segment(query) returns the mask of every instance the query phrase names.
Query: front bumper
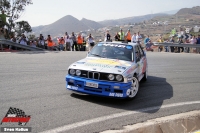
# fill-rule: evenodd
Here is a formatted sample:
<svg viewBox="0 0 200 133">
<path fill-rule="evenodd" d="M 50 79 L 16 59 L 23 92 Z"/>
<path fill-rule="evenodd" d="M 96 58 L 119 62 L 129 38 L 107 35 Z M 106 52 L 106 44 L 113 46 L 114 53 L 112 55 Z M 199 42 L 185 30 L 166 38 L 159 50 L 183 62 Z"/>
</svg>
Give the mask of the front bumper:
<svg viewBox="0 0 200 133">
<path fill-rule="evenodd" d="M 128 97 L 130 90 L 131 86 L 131 82 L 126 83 L 116 82 L 103 81 L 91 79 L 76 77 L 72 77 L 74 76 L 67 75 L 66 78 L 66 88 L 69 90 L 74 91 L 80 93 L 95 95 L 101 96 L 112 97 L 124 98 Z M 86 83 L 93 83 L 99 86 L 94 87 L 90 87 L 86 86 Z"/>
</svg>

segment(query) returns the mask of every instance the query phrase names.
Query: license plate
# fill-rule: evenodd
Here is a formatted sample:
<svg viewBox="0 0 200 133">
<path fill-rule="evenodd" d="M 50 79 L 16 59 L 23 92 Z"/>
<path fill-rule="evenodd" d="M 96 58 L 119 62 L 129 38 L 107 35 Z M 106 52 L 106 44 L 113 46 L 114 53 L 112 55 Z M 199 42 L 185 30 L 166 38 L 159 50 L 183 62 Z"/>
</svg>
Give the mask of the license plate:
<svg viewBox="0 0 200 133">
<path fill-rule="evenodd" d="M 86 82 L 86 86 L 94 88 L 98 88 L 98 83 Z"/>
</svg>

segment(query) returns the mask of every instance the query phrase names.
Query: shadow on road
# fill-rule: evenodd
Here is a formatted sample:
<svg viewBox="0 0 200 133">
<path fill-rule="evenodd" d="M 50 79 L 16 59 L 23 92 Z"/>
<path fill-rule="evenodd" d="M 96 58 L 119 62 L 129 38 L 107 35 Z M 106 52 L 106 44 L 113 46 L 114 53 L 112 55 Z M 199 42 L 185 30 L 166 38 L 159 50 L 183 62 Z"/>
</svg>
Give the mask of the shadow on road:
<svg viewBox="0 0 200 133">
<path fill-rule="evenodd" d="M 168 83 L 167 83 L 165 78 L 156 77 L 152 76 L 149 76 L 147 81 L 145 82 L 141 82 L 140 85 L 140 89 L 137 96 L 132 101 L 128 101 L 124 99 L 109 98 L 105 97 L 101 97 L 89 95 L 81 95 L 72 93 L 71 96 L 75 98 L 83 100 L 100 105 L 120 109 L 132 111 L 138 111 L 150 113 L 154 113 L 158 111 L 162 105 L 164 100 L 169 99 L 172 97 L 173 97 L 173 90 L 172 86 Z M 154 110 L 150 111 L 143 111 L 139 109 L 149 108 L 147 107 L 149 107 L 159 107 Z"/>
</svg>

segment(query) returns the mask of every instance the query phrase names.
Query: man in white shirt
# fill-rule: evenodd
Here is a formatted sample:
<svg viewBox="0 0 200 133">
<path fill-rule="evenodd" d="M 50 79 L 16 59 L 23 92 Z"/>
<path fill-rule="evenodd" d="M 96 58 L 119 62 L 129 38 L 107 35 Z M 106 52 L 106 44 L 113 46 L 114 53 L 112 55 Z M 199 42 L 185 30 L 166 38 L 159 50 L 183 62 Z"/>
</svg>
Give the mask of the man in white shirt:
<svg viewBox="0 0 200 133">
<path fill-rule="evenodd" d="M 134 33 L 131 39 L 131 42 L 136 43 L 136 33 Z"/>
<path fill-rule="evenodd" d="M 66 46 L 65 47 L 65 51 L 72 51 L 70 50 L 71 48 L 71 42 L 70 44 L 71 41 L 69 36 L 67 32 L 66 31 L 64 38 Z"/>
<path fill-rule="evenodd" d="M 142 38 L 139 32 L 138 33 L 136 36 L 136 42 L 140 44 L 140 42 Z"/>
</svg>

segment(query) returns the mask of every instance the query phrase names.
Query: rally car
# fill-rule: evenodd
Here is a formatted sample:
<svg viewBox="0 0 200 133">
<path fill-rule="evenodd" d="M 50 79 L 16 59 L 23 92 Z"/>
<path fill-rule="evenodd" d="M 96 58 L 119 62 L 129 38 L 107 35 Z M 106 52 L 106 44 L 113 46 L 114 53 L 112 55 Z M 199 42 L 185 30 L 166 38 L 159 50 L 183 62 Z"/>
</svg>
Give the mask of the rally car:
<svg viewBox="0 0 200 133">
<path fill-rule="evenodd" d="M 82 93 L 86 94 L 102 96 L 111 97 L 124 98 L 133 99 L 137 95 L 139 88 L 139 81 L 148 79 L 147 78 L 148 69 L 146 54 L 140 45 L 136 43 L 109 42 L 101 42 L 97 43 L 89 53 L 88 51 L 87 57 L 81 60 L 77 61 L 70 65 L 68 69 L 68 73 L 66 77 L 66 88 L 74 92 Z"/>
</svg>

